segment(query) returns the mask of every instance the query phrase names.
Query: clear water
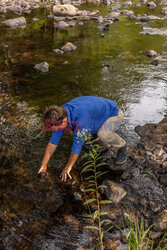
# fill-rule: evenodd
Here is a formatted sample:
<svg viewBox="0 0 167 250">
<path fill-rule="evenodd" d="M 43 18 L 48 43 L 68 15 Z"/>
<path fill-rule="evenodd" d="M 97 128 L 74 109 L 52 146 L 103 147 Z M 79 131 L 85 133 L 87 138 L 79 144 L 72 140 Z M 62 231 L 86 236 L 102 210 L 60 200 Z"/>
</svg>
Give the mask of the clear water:
<svg viewBox="0 0 167 250">
<path fill-rule="evenodd" d="M 0 57 L 0 67 L 1 71 L 8 71 L 12 72 L 11 80 L 13 88 L 13 94 L 19 101 L 23 101 L 27 103 L 29 107 L 36 107 L 40 115 L 46 106 L 53 104 L 61 105 L 73 98 L 82 95 L 90 95 L 101 96 L 115 100 L 118 104 L 125 114 L 124 128 L 123 131 L 126 137 L 131 141 L 135 140 L 136 136 L 133 130 L 136 125 L 144 125 L 145 123 L 158 122 L 162 119 L 167 109 L 166 99 L 167 93 L 167 89 L 166 85 L 167 79 L 166 69 L 167 51 L 167 39 L 164 31 L 160 36 L 157 32 L 167 29 L 167 22 L 160 20 L 152 20 L 147 24 L 152 28 L 156 28 L 157 33 L 152 35 L 146 35 L 142 34 L 141 24 L 146 24 L 121 16 L 119 23 L 112 24 L 109 31 L 105 33 L 105 38 L 100 38 L 101 31 L 96 27 L 100 24 L 93 22 L 88 22 L 81 26 L 76 23 L 76 26 L 65 31 L 58 31 L 53 28 L 53 20 L 48 18 L 49 10 L 41 8 L 26 16 L 27 24 L 25 29 L 9 29 L 0 24 L 0 42 L 1 46 Z M 58 55 L 53 52 L 53 49 L 60 48 L 67 42 L 71 42 L 78 47 L 75 51 L 69 54 Z M 146 57 L 142 52 L 148 49 L 153 49 L 162 55 L 158 66 L 154 66 L 150 64 L 152 59 Z M 137 13 L 141 14 L 145 13 L 164 17 L 159 13 L 162 7 L 158 6 L 155 11 L 143 6 L 131 8 Z M 38 72 L 33 68 L 35 64 L 45 61 L 49 63 L 49 73 L 42 73 Z M 84 5 L 80 9 L 99 9 L 103 16 L 108 14 L 106 6 L 90 4 Z M 0 21 L 12 16 L 11 13 L 5 17 L 1 17 Z M 38 17 L 40 21 L 34 22 L 31 18 Z M 2 47 L 5 43 L 9 46 L 6 50 Z M 111 66 L 109 68 L 105 67 L 106 64 Z M 69 64 L 63 64 L 67 60 Z"/>
</svg>

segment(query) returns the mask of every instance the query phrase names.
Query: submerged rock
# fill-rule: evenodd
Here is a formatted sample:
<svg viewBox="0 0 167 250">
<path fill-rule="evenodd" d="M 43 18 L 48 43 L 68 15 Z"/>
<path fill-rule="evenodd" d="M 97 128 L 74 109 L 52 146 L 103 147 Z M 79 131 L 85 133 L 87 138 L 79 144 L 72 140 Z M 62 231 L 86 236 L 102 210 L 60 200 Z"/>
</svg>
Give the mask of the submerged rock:
<svg viewBox="0 0 167 250">
<path fill-rule="evenodd" d="M 106 181 L 103 181 L 102 185 L 104 185 L 108 187 L 109 188 L 105 188 L 101 189 L 101 193 L 104 193 L 107 197 L 110 200 L 117 203 L 126 195 L 126 192 L 124 188 L 117 183 L 114 182 L 109 180 L 104 180 Z"/>
<path fill-rule="evenodd" d="M 53 13 L 57 16 L 73 16 L 77 15 L 78 9 L 79 8 L 77 8 L 72 5 L 68 4 L 63 4 L 65 5 L 61 5 L 53 6 Z"/>
<path fill-rule="evenodd" d="M 101 31 L 105 31 L 109 30 L 109 28 L 110 24 L 108 23 L 101 25 L 96 28 L 100 29 Z"/>
<path fill-rule="evenodd" d="M 147 50 L 142 53 L 148 57 L 153 57 L 157 56 L 157 52 L 153 50 Z"/>
<path fill-rule="evenodd" d="M 163 7 L 161 12 L 163 15 L 167 15 L 167 7 L 164 8 Z"/>
<path fill-rule="evenodd" d="M 121 4 L 125 7 L 127 7 L 132 6 L 132 2 L 130 1 L 126 1 Z"/>
<path fill-rule="evenodd" d="M 49 70 L 49 64 L 47 62 L 43 62 L 39 64 L 36 64 L 34 67 L 34 68 L 41 71 L 42 72 L 48 72 Z"/>
<path fill-rule="evenodd" d="M 3 21 L 2 22 L 2 23 L 11 28 L 25 27 L 26 25 L 26 19 L 24 17 L 20 17 L 18 18 L 10 19 Z"/>
<path fill-rule="evenodd" d="M 158 66 L 159 62 L 159 60 L 157 59 L 154 60 L 150 63 L 155 66 Z"/>
<path fill-rule="evenodd" d="M 112 20 L 115 21 L 119 20 L 120 13 L 118 12 L 114 12 L 114 11 L 110 13 L 107 17 L 108 20 Z"/>
<path fill-rule="evenodd" d="M 65 52 L 59 49 L 53 49 L 53 53 L 54 52 L 58 54 L 63 54 Z"/>
<path fill-rule="evenodd" d="M 54 24 L 54 28 L 62 30 L 67 29 L 65 28 L 69 27 L 69 24 L 63 21 L 59 21 L 59 22 Z"/>
<path fill-rule="evenodd" d="M 61 49 L 62 50 L 65 52 L 71 52 L 75 50 L 76 48 L 76 46 L 69 42 L 65 44 Z"/>
</svg>

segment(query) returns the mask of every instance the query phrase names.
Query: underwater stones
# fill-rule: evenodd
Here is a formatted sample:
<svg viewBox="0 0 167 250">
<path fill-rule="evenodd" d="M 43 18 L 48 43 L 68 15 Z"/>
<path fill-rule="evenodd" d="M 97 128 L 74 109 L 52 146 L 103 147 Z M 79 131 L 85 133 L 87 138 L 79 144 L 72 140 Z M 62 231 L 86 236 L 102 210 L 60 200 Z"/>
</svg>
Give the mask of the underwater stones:
<svg viewBox="0 0 167 250">
<path fill-rule="evenodd" d="M 121 4 L 125 7 L 127 7 L 132 6 L 132 2 L 130 1 L 126 1 Z"/>
<path fill-rule="evenodd" d="M 45 73 L 49 71 L 49 64 L 47 62 L 43 62 L 39 64 L 36 64 L 34 67 L 34 68 L 40 71 Z"/>
<path fill-rule="evenodd" d="M 20 17 L 18 18 L 10 19 L 3 21 L 2 22 L 2 23 L 11 28 L 25 27 L 26 23 L 26 19 L 24 17 Z"/>
<path fill-rule="evenodd" d="M 121 15 L 122 14 L 128 17 L 133 18 L 135 17 L 135 13 L 131 10 L 127 10 L 125 9 L 121 11 Z"/>
<path fill-rule="evenodd" d="M 166 209 L 161 212 L 157 214 L 153 217 L 154 230 L 159 232 L 164 231 L 167 229 L 167 209 Z"/>
<path fill-rule="evenodd" d="M 75 50 L 76 48 L 77 47 L 70 42 L 66 43 L 61 49 L 62 51 L 67 52 L 71 52 Z"/>
<path fill-rule="evenodd" d="M 101 193 L 104 193 L 107 197 L 110 200 L 117 203 L 126 195 L 126 192 L 124 188 L 120 185 L 119 184 L 109 180 L 104 180 L 106 181 L 103 181 L 102 185 L 108 186 L 106 187 L 108 188 L 101 189 Z"/>
<path fill-rule="evenodd" d="M 57 16 L 73 16 L 77 15 L 78 10 L 79 9 L 73 6 L 74 5 L 65 4 L 63 5 L 61 5 L 53 6 L 53 13 Z"/>
<path fill-rule="evenodd" d="M 109 30 L 109 28 L 110 24 L 108 23 L 101 25 L 96 28 L 100 29 L 101 31 L 105 31 Z"/>
<path fill-rule="evenodd" d="M 152 58 L 150 57 L 154 57 L 157 56 L 157 52 L 153 50 L 147 50 L 143 52 L 144 56 L 145 54 L 146 56 Z"/>
<path fill-rule="evenodd" d="M 161 14 L 166 15 L 167 15 L 167 7 L 163 8 L 162 9 Z"/>
<path fill-rule="evenodd" d="M 59 21 L 59 22 L 54 24 L 54 28 L 61 30 L 63 30 L 67 28 L 68 26 L 69 28 L 69 24 L 63 21 Z"/>
<path fill-rule="evenodd" d="M 59 49 L 53 49 L 53 53 L 54 52 L 58 54 L 63 54 L 65 52 Z"/>
</svg>

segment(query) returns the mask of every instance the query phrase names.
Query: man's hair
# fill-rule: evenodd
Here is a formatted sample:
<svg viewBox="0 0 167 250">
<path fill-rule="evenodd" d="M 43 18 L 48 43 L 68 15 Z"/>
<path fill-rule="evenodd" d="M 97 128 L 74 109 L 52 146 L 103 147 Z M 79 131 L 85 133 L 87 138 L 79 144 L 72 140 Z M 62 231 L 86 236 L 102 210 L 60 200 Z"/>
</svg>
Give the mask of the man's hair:
<svg viewBox="0 0 167 250">
<path fill-rule="evenodd" d="M 58 105 L 54 105 L 49 107 L 48 107 L 45 112 L 44 118 L 44 122 L 47 119 L 54 120 L 55 123 L 58 122 L 61 124 L 63 119 L 66 117 L 67 117 L 67 110 L 65 108 L 57 106 Z"/>
</svg>

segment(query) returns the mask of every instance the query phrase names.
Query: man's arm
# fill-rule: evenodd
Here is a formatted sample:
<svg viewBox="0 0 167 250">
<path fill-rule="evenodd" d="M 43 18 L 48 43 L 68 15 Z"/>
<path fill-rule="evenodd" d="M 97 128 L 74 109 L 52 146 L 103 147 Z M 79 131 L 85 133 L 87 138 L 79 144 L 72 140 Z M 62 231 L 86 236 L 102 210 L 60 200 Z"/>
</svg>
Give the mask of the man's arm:
<svg viewBox="0 0 167 250">
<path fill-rule="evenodd" d="M 55 151 L 57 147 L 58 146 L 51 143 L 48 143 L 47 147 L 46 148 L 45 152 L 41 165 L 40 170 L 39 168 L 38 174 L 42 172 L 46 172 L 47 168 L 47 165 L 51 157 Z"/>
<path fill-rule="evenodd" d="M 71 152 L 68 162 L 66 166 L 62 172 L 60 176 L 61 177 L 61 181 L 66 181 L 67 179 L 68 176 L 71 180 L 72 178 L 70 174 L 70 172 L 73 166 L 78 158 L 79 154 L 75 154 Z"/>
</svg>

